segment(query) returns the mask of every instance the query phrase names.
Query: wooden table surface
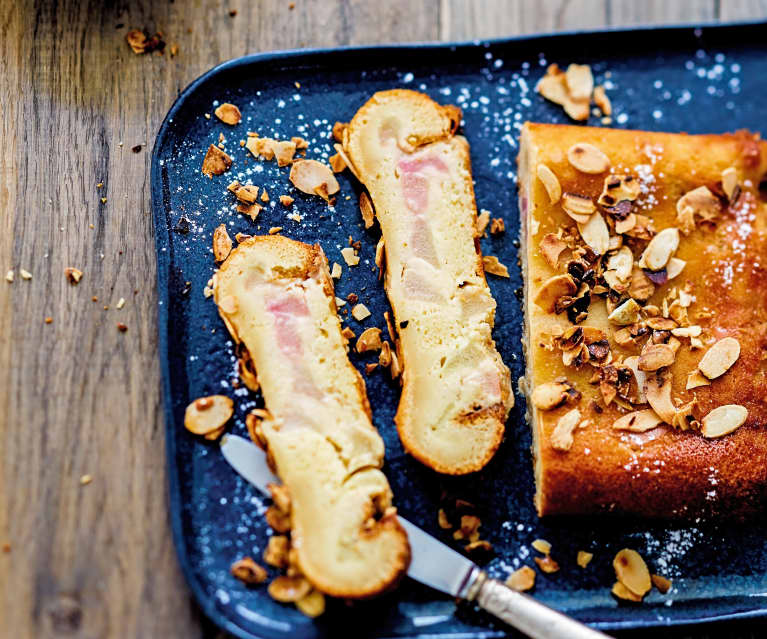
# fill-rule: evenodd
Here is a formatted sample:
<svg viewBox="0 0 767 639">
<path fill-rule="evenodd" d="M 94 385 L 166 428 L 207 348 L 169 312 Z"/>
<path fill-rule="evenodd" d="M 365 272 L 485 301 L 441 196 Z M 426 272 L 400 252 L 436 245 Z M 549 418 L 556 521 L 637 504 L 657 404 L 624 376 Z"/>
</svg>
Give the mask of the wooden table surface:
<svg viewBox="0 0 767 639">
<path fill-rule="evenodd" d="M 155 251 L 149 200 L 149 159 L 155 133 L 178 92 L 205 70 L 231 57 L 272 49 L 448 39 L 467 39 L 609 25 L 751 19 L 767 17 L 767 0 L 321 0 L 281 0 L 81 2 L 77 0 L 6 2 L 0 3 L 0 270 L 15 269 L 15 282 L 0 285 L 0 546 L 0 555 L 0 638 L 16 639 L 58 637 L 182 638 L 211 637 L 219 634 L 199 615 L 180 573 L 170 535 L 164 471 L 164 432 L 157 350 Z M 134 55 L 124 38 L 131 27 L 162 31 L 168 44 L 164 55 Z M 739 625 L 691 636 L 764 636 L 767 626 Z M 63 270 L 72 265 L 85 273 L 78 287 L 66 282 Z M 21 268 L 32 274 L 31 280 L 21 279 Z"/>
</svg>

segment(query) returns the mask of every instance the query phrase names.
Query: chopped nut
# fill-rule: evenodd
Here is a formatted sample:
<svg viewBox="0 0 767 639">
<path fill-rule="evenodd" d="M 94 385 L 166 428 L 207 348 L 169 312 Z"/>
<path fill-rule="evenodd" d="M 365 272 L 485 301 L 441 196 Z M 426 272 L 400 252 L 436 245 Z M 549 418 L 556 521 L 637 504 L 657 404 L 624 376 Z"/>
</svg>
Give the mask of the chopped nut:
<svg viewBox="0 0 767 639">
<path fill-rule="evenodd" d="M 379 271 L 380 275 L 383 273 L 385 258 L 385 244 L 382 236 L 377 243 L 376 248 L 374 262 Z"/>
<path fill-rule="evenodd" d="M 689 373 L 686 384 L 685 389 L 689 390 L 703 386 L 708 386 L 711 382 L 697 369 Z"/>
<path fill-rule="evenodd" d="M 344 260 L 348 266 L 355 266 L 359 264 L 360 260 L 359 256 L 355 252 L 354 248 L 350 247 L 345 247 L 340 251 Z"/>
<path fill-rule="evenodd" d="M 334 173 L 339 173 L 343 171 L 346 167 L 346 163 L 341 155 L 337 153 L 329 158 L 328 160 L 331 168 Z"/>
<path fill-rule="evenodd" d="M 284 603 L 296 602 L 309 594 L 312 588 L 309 582 L 302 576 L 295 576 L 291 577 L 282 575 L 275 578 L 268 586 L 268 591 L 271 597 L 277 601 Z"/>
<path fill-rule="evenodd" d="M 548 554 L 544 557 L 534 557 L 534 560 L 542 572 L 549 574 L 557 572 L 560 568 L 558 563 L 552 559 Z"/>
<path fill-rule="evenodd" d="M 75 285 L 79 283 L 82 277 L 83 273 L 79 269 L 72 267 L 67 267 L 64 271 L 66 279 L 72 284 Z"/>
<path fill-rule="evenodd" d="M 371 315 L 370 311 L 369 311 L 365 305 L 360 303 L 353 307 L 351 313 L 354 318 L 358 321 L 362 321 Z"/>
<path fill-rule="evenodd" d="M 641 598 L 651 589 L 651 581 L 649 571 L 646 564 L 640 555 L 635 551 L 631 549 L 622 549 L 616 555 L 613 561 L 613 565 L 618 581 L 622 584 L 630 591 Z"/>
<path fill-rule="evenodd" d="M 231 167 L 232 163 L 231 157 L 212 143 L 209 147 L 202 164 L 202 173 L 210 178 L 214 175 L 220 175 L 225 172 Z"/>
<path fill-rule="evenodd" d="M 729 167 L 722 172 L 721 180 L 722 182 L 722 189 L 730 202 L 736 200 L 739 193 L 739 182 L 737 170 L 733 167 Z"/>
<path fill-rule="evenodd" d="M 702 418 L 702 425 L 701 432 L 705 438 L 715 438 L 723 436 L 732 432 L 741 426 L 746 420 L 748 416 L 748 411 L 745 407 L 740 405 L 730 404 L 715 408 Z"/>
<path fill-rule="evenodd" d="M 581 395 L 572 386 L 568 381 L 555 381 L 542 384 L 536 387 L 533 391 L 531 397 L 532 403 L 541 410 L 550 410 L 558 407 L 568 401 L 578 401 Z"/>
<path fill-rule="evenodd" d="M 589 100 L 593 90 L 593 76 L 589 65 L 570 64 L 565 73 L 565 80 L 570 95 L 573 99 L 580 100 Z"/>
<path fill-rule="evenodd" d="M 367 193 L 363 191 L 360 195 L 359 205 L 361 214 L 364 222 L 364 227 L 367 229 L 373 225 L 374 221 L 374 211 L 372 203 Z"/>
<path fill-rule="evenodd" d="M 337 308 L 338 307 L 342 307 L 346 305 L 346 301 L 336 296 L 335 299 Z"/>
<path fill-rule="evenodd" d="M 675 357 L 675 350 L 667 344 L 662 343 L 656 344 L 648 342 L 643 349 L 638 361 L 638 369 L 642 371 L 655 371 L 659 369 L 673 364 Z"/>
<path fill-rule="evenodd" d="M 608 228 L 602 216 L 598 211 L 591 215 L 586 223 L 577 223 L 578 230 L 584 242 L 598 255 L 603 255 L 608 251 L 610 238 Z"/>
<path fill-rule="evenodd" d="M 278 233 L 282 231 L 283 227 L 270 227 L 269 231 L 268 229 L 268 234 L 273 235 Z"/>
<path fill-rule="evenodd" d="M 286 195 L 280 195 L 279 199 L 281 204 L 284 206 L 288 207 L 292 205 L 295 199 L 290 196 Z"/>
<path fill-rule="evenodd" d="M 332 132 L 333 138 L 338 142 L 343 143 L 343 138 L 344 132 L 348 125 L 349 124 L 341 122 L 337 122 L 333 125 Z"/>
<path fill-rule="evenodd" d="M 216 262 L 222 262 L 227 258 L 231 251 L 233 246 L 233 243 L 228 233 L 225 225 L 221 223 L 215 230 L 213 236 L 213 248 L 214 258 Z"/>
<path fill-rule="evenodd" d="M 381 337 L 381 329 L 376 327 L 372 327 L 365 330 L 360 336 L 357 341 L 356 350 L 358 353 L 362 353 L 375 350 L 380 350 L 382 346 Z"/>
<path fill-rule="evenodd" d="M 31 280 L 32 278 L 32 274 L 28 271 L 24 269 L 20 269 L 19 273 L 23 280 Z"/>
<path fill-rule="evenodd" d="M 482 260 L 484 271 L 487 273 L 501 277 L 509 278 L 510 276 L 507 267 L 499 261 L 496 256 L 483 256 Z"/>
<path fill-rule="evenodd" d="M 453 528 L 447 517 L 445 510 L 441 507 L 438 511 L 438 524 L 440 528 L 444 529 L 448 529 Z"/>
<path fill-rule="evenodd" d="M 556 270 L 558 267 L 559 260 L 561 253 L 568 248 L 567 243 L 552 233 L 547 233 L 542 239 L 539 245 L 540 250 L 549 265 Z"/>
<path fill-rule="evenodd" d="M 502 218 L 492 218 L 490 226 L 490 231 L 491 235 L 497 235 L 501 234 L 505 232 L 505 224 Z"/>
<path fill-rule="evenodd" d="M 612 115 L 612 107 L 611 102 L 605 91 L 604 86 L 598 85 L 594 88 L 593 97 L 594 102 L 606 117 Z"/>
<path fill-rule="evenodd" d="M 686 265 L 686 261 L 673 257 L 671 257 L 666 265 L 666 274 L 667 280 L 673 279 L 679 275 L 682 271 Z"/>
<path fill-rule="evenodd" d="M 314 618 L 324 613 L 325 609 L 325 597 L 323 593 L 315 589 L 314 589 L 306 595 L 295 602 L 296 607 L 304 614 L 310 618 Z"/>
<path fill-rule="evenodd" d="M 244 185 L 240 185 L 239 182 L 234 182 L 227 187 L 228 190 L 232 191 L 238 200 L 246 204 L 252 204 L 256 202 L 259 190 L 257 186 L 250 184 Z"/>
<path fill-rule="evenodd" d="M 293 136 L 295 137 L 291 137 L 291 142 L 295 144 L 297 150 L 303 150 L 308 148 L 309 144 L 307 140 L 303 138 L 298 136 Z"/>
<path fill-rule="evenodd" d="M 331 277 L 335 279 L 339 279 L 341 277 L 342 273 L 342 269 L 341 265 L 335 262 L 334 262 L 332 266 L 331 273 Z"/>
<path fill-rule="evenodd" d="M 556 425 L 550 436 L 550 443 L 553 449 L 563 451 L 567 451 L 572 447 L 573 441 L 573 432 L 577 426 L 581 419 L 581 412 L 576 408 L 566 413 L 558 420 Z"/>
<path fill-rule="evenodd" d="M 719 215 L 721 209 L 721 205 L 717 197 L 705 186 L 702 186 L 688 192 L 679 199 L 676 206 L 677 212 L 677 222 L 682 232 L 686 235 L 693 231 L 695 227 L 695 215 L 699 216 L 705 221 L 711 221 Z"/>
<path fill-rule="evenodd" d="M 315 160 L 296 160 L 291 168 L 289 178 L 292 184 L 304 193 L 320 195 L 324 199 L 329 202 L 329 196 L 337 192 L 340 187 L 330 167 Z"/>
<path fill-rule="evenodd" d="M 259 565 L 250 557 L 245 557 L 232 564 L 230 570 L 232 575 L 246 584 L 250 585 L 254 585 L 262 583 L 267 579 L 267 573 L 265 569 Z"/>
<path fill-rule="evenodd" d="M 672 581 L 664 577 L 656 574 L 652 574 L 651 577 L 652 584 L 656 587 L 661 594 L 666 594 L 670 589 L 672 585 Z"/>
<path fill-rule="evenodd" d="M 657 415 L 653 409 L 646 409 L 629 413 L 619 418 L 613 423 L 612 428 L 618 430 L 625 430 L 633 432 L 644 432 L 657 427 L 663 420 Z"/>
<path fill-rule="evenodd" d="M 263 555 L 264 562 L 274 567 L 282 569 L 288 567 L 288 562 L 289 540 L 287 536 L 281 535 L 274 535 L 269 538 L 268 543 Z"/>
<path fill-rule="evenodd" d="M 118 301 L 116 305 L 116 309 L 119 310 L 123 308 L 125 304 L 125 299 L 121 297 Z"/>
<path fill-rule="evenodd" d="M 266 510 L 265 517 L 267 523 L 276 533 L 287 533 L 290 529 L 290 518 L 288 514 L 279 509 L 276 505 L 272 505 Z"/>
<path fill-rule="evenodd" d="M 573 193 L 567 192 L 562 194 L 562 208 L 572 219 L 579 223 L 584 224 L 588 222 L 588 218 L 596 211 L 596 207 L 593 202 L 589 197 Z"/>
<path fill-rule="evenodd" d="M 229 103 L 223 103 L 215 109 L 214 114 L 223 122 L 228 125 L 236 125 L 240 122 L 242 118 L 240 110 L 236 105 Z"/>
<path fill-rule="evenodd" d="M 393 352 L 392 353 L 391 347 L 388 341 L 383 341 L 382 344 L 381 352 L 379 355 L 379 364 L 383 367 L 388 367 L 391 365 Z"/>
<path fill-rule="evenodd" d="M 490 211 L 482 209 L 477 217 L 477 237 L 481 237 L 484 236 L 485 231 L 490 221 Z"/>
<path fill-rule="evenodd" d="M 558 179 L 551 169 L 545 164 L 542 163 L 538 164 L 536 172 L 538 177 L 545 187 L 551 203 L 554 204 L 560 200 L 562 193 L 560 183 Z"/>
<path fill-rule="evenodd" d="M 505 582 L 506 585 L 512 589 L 518 591 L 526 591 L 530 590 L 534 587 L 536 574 L 534 570 L 530 566 L 524 565 L 512 573 Z"/>
<path fill-rule="evenodd" d="M 91 483 L 93 478 L 92 479 L 92 475 L 88 474 L 85 474 L 81 476 L 79 481 L 81 485 L 87 485 Z"/>
<path fill-rule="evenodd" d="M 352 339 L 356 337 L 356 335 L 352 329 L 347 326 L 342 329 L 341 333 L 344 338 L 348 340 Z"/>
<path fill-rule="evenodd" d="M 577 554 L 576 562 L 578 566 L 585 569 L 590 562 L 593 558 L 593 553 L 585 551 L 579 550 Z"/>
<path fill-rule="evenodd" d="M 630 214 L 631 209 L 630 202 L 636 200 L 639 195 L 641 190 L 641 186 L 638 180 L 631 175 L 607 175 L 604 180 L 602 193 L 598 201 L 599 205 L 605 207 L 612 216 L 617 220 L 623 219 Z M 620 206 L 620 202 L 629 202 L 629 206 Z"/>
<path fill-rule="evenodd" d="M 621 325 L 629 325 L 639 321 L 639 312 L 641 308 L 633 298 L 630 298 L 613 310 L 608 317 L 609 321 Z"/>
<path fill-rule="evenodd" d="M 609 158 L 598 148 L 591 144 L 582 142 L 574 145 L 569 148 L 567 152 L 567 158 L 570 164 L 578 171 L 589 174 L 599 174 L 608 170 L 611 165 Z"/>
<path fill-rule="evenodd" d="M 737 339 L 730 337 L 726 337 L 713 344 L 702 358 L 698 365 L 699 371 L 709 379 L 714 379 L 725 373 L 738 360 L 740 353 L 740 345 Z"/>
<path fill-rule="evenodd" d="M 631 280 L 629 286 L 628 293 L 631 298 L 644 302 L 648 300 L 655 292 L 655 286 L 645 273 L 641 268 L 634 267 L 632 271 Z"/>
<path fill-rule="evenodd" d="M 541 539 L 536 539 L 531 544 L 534 549 L 541 553 L 546 555 L 550 554 L 551 548 L 551 543 L 545 540 Z"/>
<path fill-rule="evenodd" d="M 493 548 L 491 543 L 486 540 L 481 540 L 477 539 L 464 546 L 464 550 L 469 553 L 475 553 L 478 551 L 488 553 L 492 552 Z"/>
<path fill-rule="evenodd" d="M 679 230 L 674 227 L 669 227 L 659 232 L 650 242 L 643 253 L 639 261 L 639 265 L 652 271 L 657 271 L 665 267 L 671 257 L 678 247 L 679 243 Z"/>
<path fill-rule="evenodd" d="M 187 430 L 198 435 L 205 435 L 220 430 L 229 420 L 233 413 L 233 401 L 228 397 L 221 395 L 214 395 L 196 399 L 187 406 L 185 413 L 184 424 Z"/>
<path fill-rule="evenodd" d="M 577 288 L 573 279 L 569 274 L 563 274 L 554 276 L 544 282 L 535 297 L 534 303 L 550 314 L 555 312 L 557 302 L 561 297 L 575 295 Z"/>
</svg>

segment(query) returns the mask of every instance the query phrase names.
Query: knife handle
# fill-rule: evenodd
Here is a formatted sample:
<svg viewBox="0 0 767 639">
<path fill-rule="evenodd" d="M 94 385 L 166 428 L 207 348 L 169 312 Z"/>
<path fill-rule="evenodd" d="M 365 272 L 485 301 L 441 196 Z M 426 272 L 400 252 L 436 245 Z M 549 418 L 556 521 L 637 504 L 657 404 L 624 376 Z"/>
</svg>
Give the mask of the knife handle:
<svg viewBox="0 0 767 639">
<path fill-rule="evenodd" d="M 485 572 L 477 570 L 478 574 L 468 589 L 467 600 L 476 602 L 481 608 L 534 639 L 604 639 L 608 636 L 597 631 L 541 603 L 529 596 L 510 588 L 500 581 L 488 578 Z"/>
</svg>

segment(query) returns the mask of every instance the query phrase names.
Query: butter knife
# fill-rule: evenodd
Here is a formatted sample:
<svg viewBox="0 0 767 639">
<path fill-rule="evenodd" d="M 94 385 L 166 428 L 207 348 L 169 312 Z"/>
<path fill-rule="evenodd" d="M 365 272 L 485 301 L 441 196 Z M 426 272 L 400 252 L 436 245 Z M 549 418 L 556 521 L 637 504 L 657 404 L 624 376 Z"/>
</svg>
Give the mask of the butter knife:
<svg viewBox="0 0 767 639">
<path fill-rule="evenodd" d="M 491 578 L 474 563 L 405 519 L 400 516 L 399 521 L 407 532 L 412 553 L 412 558 L 407 575 L 417 581 L 449 595 L 475 603 L 488 612 L 534 639 L 603 639 L 607 636 L 537 601 L 529 596 L 511 589 L 500 581 Z M 267 465 L 265 452 L 248 440 L 235 435 L 224 435 L 220 445 L 224 458 L 239 474 L 263 493 L 268 495 L 267 484 L 280 482 Z"/>
</svg>

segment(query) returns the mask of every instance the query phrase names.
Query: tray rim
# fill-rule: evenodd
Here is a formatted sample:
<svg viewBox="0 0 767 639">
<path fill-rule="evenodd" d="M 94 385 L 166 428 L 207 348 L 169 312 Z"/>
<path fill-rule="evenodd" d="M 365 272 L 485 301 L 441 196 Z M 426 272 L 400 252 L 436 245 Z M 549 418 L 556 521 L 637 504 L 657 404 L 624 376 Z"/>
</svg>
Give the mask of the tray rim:
<svg viewBox="0 0 767 639">
<path fill-rule="evenodd" d="M 227 60 L 202 73 L 180 91 L 163 119 L 156 135 L 151 155 L 150 176 L 150 193 L 157 264 L 158 306 L 157 312 L 158 332 L 158 352 L 162 377 L 162 399 L 165 424 L 166 474 L 166 492 L 173 543 L 182 573 L 195 601 L 206 617 L 221 629 L 241 639 L 264 639 L 238 625 L 219 610 L 213 597 L 208 597 L 190 564 L 182 525 L 177 457 L 170 377 L 168 350 L 169 305 L 170 299 L 169 279 L 170 267 L 168 248 L 171 229 L 160 225 L 165 216 L 163 202 L 161 152 L 171 131 L 174 118 L 189 97 L 203 84 L 215 76 L 237 67 L 283 60 L 293 62 L 294 68 L 317 57 L 363 53 L 367 54 L 414 50 L 461 50 L 531 41 L 548 42 L 594 36 L 607 36 L 625 33 L 661 33 L 666 37 L 675 33 L 687 33 L 691 30 L 724 31 L 745 27 L 751 29 L 767 26 L 767 19 L 661 25 L 645 24 L 595 29 L 577 29 L 552 32 L 538 32 L 508 37 L 451 41 L 424 41 L 370 45 L 344 45 L 333 47 L 298 48 L 252 53 Z M 681 616 L 668 620 L 652 619 L 629 619 L 591 622 L 587 625 L 600 630 L 634 630 L 642 628 L 674 628 L 679 629 L 723 622 L 767 618 L 767 599 L 762 608 L 715 614 L 693 618 Z M 504 630 L 487 630 L 440 633 L 442 639 L 486 638 L 506 635 Z"/>
</svg>

